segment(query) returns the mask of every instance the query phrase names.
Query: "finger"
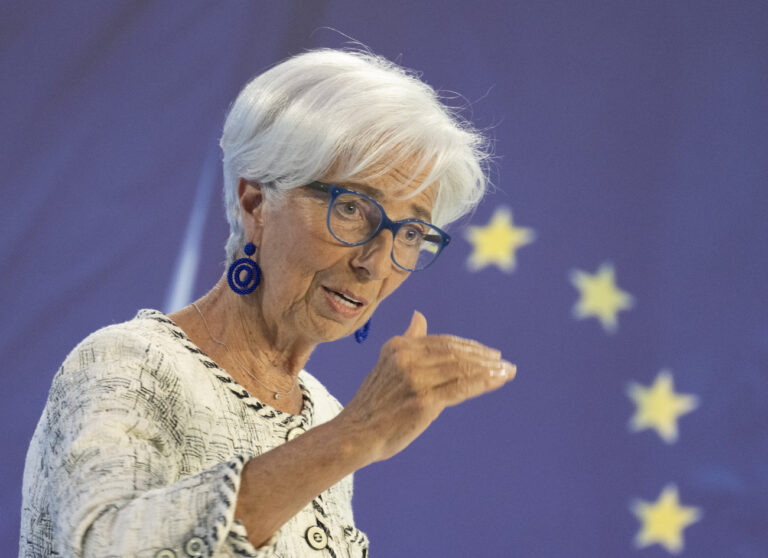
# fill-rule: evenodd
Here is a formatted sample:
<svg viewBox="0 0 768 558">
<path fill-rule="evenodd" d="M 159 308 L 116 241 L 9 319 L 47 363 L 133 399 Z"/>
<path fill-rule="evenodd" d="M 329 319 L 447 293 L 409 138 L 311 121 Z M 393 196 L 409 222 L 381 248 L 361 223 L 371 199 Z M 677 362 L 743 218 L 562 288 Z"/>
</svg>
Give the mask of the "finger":
<svg viewBox="0 0 768 558">
<path fill-rule="evenodd" d="M 415 309 L 409 326 L 403 335 L 405 337 L 413 338 L 422 337 L 427 335 L 427 322 L 425 316 Z"/>
<path fill-rule="evenodd" d="M 435 387 L 432 391 L 433 397 L 439 398 L 445 406 L 453 406 L 469 399 L 500 388 L 508 382 L 515 378 L 517 370 L 515 365 L 507 362 L 502 373 L 492 374 L 489 372 L 484 374 L 482 373 L 467 377 L 461 377 L 451 381 Z"/>
<path fill-rule="evenodd" d="M 488 347 L 476 341 L 451 335 L 429 335 L 420 339 L 411 346 L 411 350 L 423 349 L 423 351 L 431 356 L 441 356 L 452 355 L 455 357 L 464 357 L 468 355 L 473 355 L 482 358 L 499 360 L 501 357 L 501 351 Z"/>
<path fill-rule="evenodd" d="M 396 359 L 397 366 L 404 371 L 410 371 L 417 375 L 428 369 L 437 369 L 440 376 L 452 376 L 457 375 L 459 370 L 477 366 L 494 367 L 499 366 L 502 360 L 499 352 L 493 353 L 478 352 L 470 348 L 456 347 L 450 350 L 429 350 L 421 346 L 409 348 L 399 349 Z M 455 368 L 457 372 L 452 372 Z"/>
<path fill-rule="evenodd" d="M 433 388 L 462 378 L 485 377 L 506 377 L 514 374 L 514 365 L 506 361 L 500 360 L 464 360 L 420 367 L 411 373 L 411 384 L 419 390 Z"/>
</svg>

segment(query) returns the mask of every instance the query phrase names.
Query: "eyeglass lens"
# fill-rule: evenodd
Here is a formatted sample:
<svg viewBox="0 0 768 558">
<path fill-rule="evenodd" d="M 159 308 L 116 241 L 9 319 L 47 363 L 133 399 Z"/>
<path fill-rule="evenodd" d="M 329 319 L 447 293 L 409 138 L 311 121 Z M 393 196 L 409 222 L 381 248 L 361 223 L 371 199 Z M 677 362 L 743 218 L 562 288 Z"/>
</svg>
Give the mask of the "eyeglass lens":
<svg viewBox="0 0 768 558">
<path fill-rule="evenodd" d="M 367 199 L 355 194 L 343 193 L 338 196 L 330 209 L 329 220 L 331 231 L 339 240 L 352 244 L 364 243 L 372 238 L 381 223 L 383 216 L 379 207 Z M 442 240 L 440 233 L 429 225 L 419 222 L 408 222 L 402 224 L 398 230 L 393 245 L 393 258 L 398 265 L 407 269 L 415 270 L 427 267 L 437 256 Z"/>
</svg>

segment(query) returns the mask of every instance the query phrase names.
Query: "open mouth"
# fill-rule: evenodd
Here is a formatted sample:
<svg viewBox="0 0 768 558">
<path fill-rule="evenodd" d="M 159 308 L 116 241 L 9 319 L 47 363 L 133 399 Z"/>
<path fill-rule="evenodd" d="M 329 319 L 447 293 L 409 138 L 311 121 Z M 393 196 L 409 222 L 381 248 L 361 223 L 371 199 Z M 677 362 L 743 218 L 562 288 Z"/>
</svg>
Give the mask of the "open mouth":
<svg viewBox="0 0 768 558">
<path fill-rule="evenodd" d="M 348 295 L 331 289 L 326 287 L 322 287 L 330 294 L 341 304 L 347 307 L 352 308 L 358 308 L 363 306 L 365 303 Z"/>
</svg>

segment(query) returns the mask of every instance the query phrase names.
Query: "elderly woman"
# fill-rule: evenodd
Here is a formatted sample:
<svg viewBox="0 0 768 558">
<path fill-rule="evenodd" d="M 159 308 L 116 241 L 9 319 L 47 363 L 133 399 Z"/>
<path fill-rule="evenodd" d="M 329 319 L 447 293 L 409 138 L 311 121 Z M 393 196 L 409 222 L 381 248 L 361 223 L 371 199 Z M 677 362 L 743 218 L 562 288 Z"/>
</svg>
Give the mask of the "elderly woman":
<svg viewBox="0 0 768 558">
<path fill-rule="evenodd" d="M 368 538 L 354 526 L 351 504 L 353 471 L 401 452 L 446 408 L 501 386 L 515 376 L 515 368 L 496 351 L 470 340 L 444 335 L 428 335 L 425 317 L 416 311 L 404 333 L 389 340 L 352 401 L 344 409 L 304 367 L 315 346 L 353 334 L 363 342 L 376 307 L 411 274 L 428 268 L 451 240 L 441 228 L 474 207 L 484 190 L 482 138 L 439 102 L 434 91 L 414 76 L 382 58 L 367 54 L 326 50 L 304 53 L 276 66 L 247 84 L 230 110 L 222 137 L 225 199 L 231 231 L 226 248 L 229 269 L 204 297 L 171 315 L 143 309 L 133 320 L 96 331 L 74 349 L 57 373 L 27 456 L 24 479 L 20 556 L 130 556 L 162 558 L 216 556 L 366 556 Z"/>
</svg>

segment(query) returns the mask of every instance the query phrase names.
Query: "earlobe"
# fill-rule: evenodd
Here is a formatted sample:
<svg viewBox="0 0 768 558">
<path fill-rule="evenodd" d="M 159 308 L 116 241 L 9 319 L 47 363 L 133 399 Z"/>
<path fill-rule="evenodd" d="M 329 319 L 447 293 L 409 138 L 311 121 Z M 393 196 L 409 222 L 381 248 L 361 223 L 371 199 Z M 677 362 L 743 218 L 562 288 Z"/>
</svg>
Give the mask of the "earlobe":
<svg viewBox="0 0 768 558">
<path fill-rule="evenodd" d="M 258 246 L 261 244 L 261 237 L 263 226 L 264 193 L 262 185 L 256 182 L 240 178 L 238 185 L 238 195 L 240 206 L 241 218 L 246 238 Z"/>
</svg>

